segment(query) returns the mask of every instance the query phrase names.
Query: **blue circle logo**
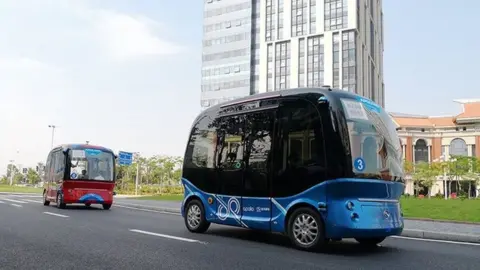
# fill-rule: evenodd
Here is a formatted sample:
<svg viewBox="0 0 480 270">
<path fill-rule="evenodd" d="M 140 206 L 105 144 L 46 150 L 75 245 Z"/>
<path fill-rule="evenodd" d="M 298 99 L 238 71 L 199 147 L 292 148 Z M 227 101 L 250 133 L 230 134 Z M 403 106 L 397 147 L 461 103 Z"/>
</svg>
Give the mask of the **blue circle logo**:
<svg viewBox="0 0 480 270">
<path fill-rule="evenodd" d="M 70 178 L 73 179 L 77 179 L 77 175 L 74 171 L 72 174 L 71 172 Z"/>
<path fill-rule="evenodd" d="M 357 158 L 356 158 L 354 162 L 354 166 L 356 170 L 361 172 L 365 170 L 365 162 L 363 158 L 359 157 Z"/>
</svg>

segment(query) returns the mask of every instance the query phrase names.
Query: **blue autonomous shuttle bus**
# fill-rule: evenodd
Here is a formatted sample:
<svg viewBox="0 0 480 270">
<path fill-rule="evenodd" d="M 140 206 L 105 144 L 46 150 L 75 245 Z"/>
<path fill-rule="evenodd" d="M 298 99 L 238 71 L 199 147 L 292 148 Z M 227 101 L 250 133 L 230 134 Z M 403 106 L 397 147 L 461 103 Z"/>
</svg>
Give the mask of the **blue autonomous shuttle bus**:
<svg viewBox="0 0 480 270">
<path fill-rule="evenodd" d="M 399 200 L 404 188 L 404 177 L 401 148 L 395 125 L 389 115 L 378 105 L 366 98 L 345 91 L 319 88 L 304 88 L 258 94 L 214 106 L 203 111 L 194 121 L 185 154 L 182 181 L 185 191 L 181 209 L 187 229 L 192 232 L 203 233 L 214 223 L 287 234 L 297 248 L 307 250 L 322 247 L 331 240 L 353 238 L 362 244 L 375 246 L 389 236 L 401 234 L 404 225 Z"/>
</svg>

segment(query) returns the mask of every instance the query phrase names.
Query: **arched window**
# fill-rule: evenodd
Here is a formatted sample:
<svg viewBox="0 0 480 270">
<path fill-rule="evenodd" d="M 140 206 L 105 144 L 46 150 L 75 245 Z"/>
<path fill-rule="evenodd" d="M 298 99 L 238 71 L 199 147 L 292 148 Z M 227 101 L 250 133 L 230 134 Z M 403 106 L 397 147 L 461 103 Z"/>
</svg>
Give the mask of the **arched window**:
<svg viewBox="0 0 480 270">
<path fill-rule="evenodd" d="M 428 147 L 426 141 L 423 139 L 419 139 L 416 141 L 415 148 L 415 163 L 423 162 L 427 162 L 427 164 L 429 160 L 428 155 Z"/>
<path fill-rule="evenodd" d="M 457 138 L 453 140 L 452 140 L 450 144 L 449 154 L 452 155 L 463 156 L 467 156 L 468 154 L 468 150 L 466 142 L 462 139 L 461 138 Z"/>
</svg>

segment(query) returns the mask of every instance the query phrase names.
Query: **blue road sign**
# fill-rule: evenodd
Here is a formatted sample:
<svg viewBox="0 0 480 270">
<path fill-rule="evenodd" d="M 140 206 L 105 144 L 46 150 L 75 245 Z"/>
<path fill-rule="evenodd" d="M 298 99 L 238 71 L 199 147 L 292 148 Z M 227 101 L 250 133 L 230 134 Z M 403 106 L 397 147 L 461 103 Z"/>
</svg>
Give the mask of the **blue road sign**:
<svg viewBox="0 0 480 270">
<path fill-rule="evenodd" d="M 133 160 L 133 153 L 128 152 L 124 152 L 120 151 L 118 157 L 118 161 L 119 165 L 128 165 L 132 164 Z"/>
</svg>

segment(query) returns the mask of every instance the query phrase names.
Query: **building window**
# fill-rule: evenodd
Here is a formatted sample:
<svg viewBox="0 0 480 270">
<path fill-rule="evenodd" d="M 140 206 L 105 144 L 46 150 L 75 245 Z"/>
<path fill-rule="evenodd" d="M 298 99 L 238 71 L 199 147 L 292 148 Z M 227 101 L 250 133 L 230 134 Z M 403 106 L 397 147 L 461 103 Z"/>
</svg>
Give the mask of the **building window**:
<svg viewBox="0 0 480 270">
<path fill-rule="evenodd" d="M 324 40 L 323 36 L 317 36 L 308 38 L 307 61 L 308 64 L 307 69 L 307 87 L 321 87 L 324 83 Z"/>
<path fill-rule="evenodd" d="M 460 138 L 455 138 L 457 139 L 452 140 L 450 144 L 449 154 L 455 156 L 468 156 L 468 148 L 466 143 L 464 140 Z"/>
<path fill-rule="evenodd" d="M 278 35 L 278 39 L 283 39 L 284 37 L 283 32 L 284 34 L 284 18 L 283 20 L 284 12 L 284 0 L 278 0 Z"/>
<path fill-rule="evenodd" d="M 340 36 L 337 32 L 336 34 L 333 34 L 333 87 L 335 88 L 339 88 L 340 86 L 340 73 L 339 75 L 340 67 L 340 59 L 339 55 L 340 51 Z"/>
<path fill-rule="evenodd" d="M 316 20 L 317 22 L 316 13 L 316 0 L 310 0 L 310 14 L 309 18 L 310 22 L 309 24 L 310 28 L 310 34 L 315 34 L 316 32 Z"/>
<path fill-rule="evenodd" d="M 375 61 L 376 57 L 375 56 L 375 31 L 373 21 L 370 21 L 370 53 L 373 60 Z"/>
<path fill-rule="evenodd" d="M 376 99 L 377 98 L 376 91 L 375 73 L 375 69 L 374 65 L 372 61 L 370 61 L 370 78 L 371 96 L 372 94 L 371 98 L 373 101 L 378 102 Z"/>
<path fill-rule="evenodd" d="M 356 93 L 356 36 L 354 31 L 342 32 L 342 88 Z"/>
<path fill-rule="evenodd" d="M 273 62 L 273 45 L 271 44 L 270 43 L 267 47 L 267 90 L 268 92 L 274 90 L 273 87 L 273 81 L 272 83 L 273 77 L 273 69 L 274 71 Z"/>
<path fill-rule="evenodd" d="M 291 0 L 291 36 L 293 37 L 297 36 L 306 35 L 307 33 L 307 13 L 308 9 L 307 1 L 309 0 Z"/>
<path fill-rule="evenodd" d="M 476 145 L 474 145 L 476 144 L 472 145 L 472 157 L 476 157 Z"/>
<path fill-rule="evenodd" d="M 266 35 L 265 37 L 266 41 L 270 41 L 274 40 L 275 28 L 275 12 L 273 2 L 275 1 L 271 0 L 266 0 Z"/>
<path fill-rule="evenodd" d="M 282 42 L 276 44 L 275 53 L 275 90 L 279 90 L 289 88 L 290 86 L 290 42 Z"/>
<path fill-rule="evenodd" d="M 422 139 L 418 139 L 414 147 L 415 152 L 414 155 L 415 163 L 424 162 L 428 163 L 429 162 L 428 153 L 428 147 L 426 141 Z"/>
<path fill-rule="evenodd" d="M 298 74 L 298 86 L 301 87 L 305 87 L 305 40 L 306 39 L 302 38 L 300 39 L 299 40 L 299 55 L 298 62 L 299 60 L 298 67 L 299 65 Z"/>
<path fill-rule="evenodd" d="M 325 0 L 324 11 L 325 22 L 324 20 L 325 27 L 325 31 L 335 30 L 348 27 L 348 9 L 346 0 Z"/>
</svg>

